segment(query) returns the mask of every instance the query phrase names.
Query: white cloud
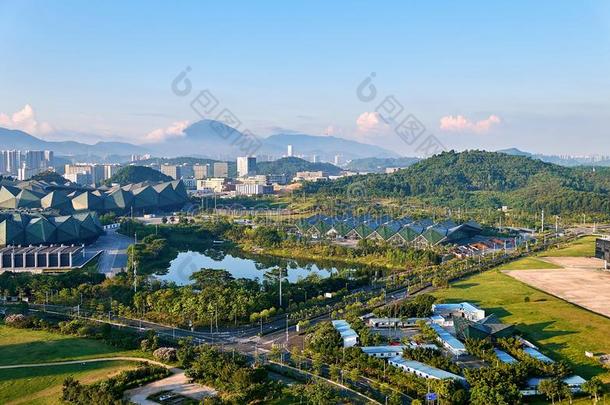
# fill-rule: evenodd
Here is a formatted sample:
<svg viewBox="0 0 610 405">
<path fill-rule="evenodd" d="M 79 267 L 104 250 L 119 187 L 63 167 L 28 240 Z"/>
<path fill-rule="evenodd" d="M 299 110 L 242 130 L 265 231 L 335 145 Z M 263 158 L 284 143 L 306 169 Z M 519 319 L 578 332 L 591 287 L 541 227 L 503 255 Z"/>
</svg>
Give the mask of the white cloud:
<svg viewBox="0 0 610 405">
<path fill-rule="evenodd" d="M 144 143 L 158 143 L 166 140 L 172 138 L 182 137 L 186 135 L 182 132 L 188 127 L 190 121 L 187 120 L 183 121 L 179 121 L 172 123 L 169 127 L 156 129 L 148 133 L 144 138 Z"/>
<path fill-rule="evenodd" d="M 30 104 L 26 104 L 22 109 L 11 114 L 0 113 L 0 127 L 5 127 L 11 129 L 21 130 L 33 135 L 42 135 L 50 133 L 55 129 L 47 122 L 41 122 L 37 121 L 35 112 Z"/>
<path fill-rule="evenodd" d="M 487 118 L 479 121 L 472 121 L 461 115 L 453 116 L 445 116 L 440 119 L 440 129 L 444 131 L 455 132 L 466 132 L 485 133 L 489 131 L 492 127 L 501 123 L 501 119 L 496 115 L 491 115 Z"/>
<path fill-rule="evenodd" d="M 388 126 L 383 120 L 378 112 L 364 112 L 357 118 L 356 122 L 357 126 L 360 131 L 365 132 L 377 131 L 387 129 Z"/>
</svg>

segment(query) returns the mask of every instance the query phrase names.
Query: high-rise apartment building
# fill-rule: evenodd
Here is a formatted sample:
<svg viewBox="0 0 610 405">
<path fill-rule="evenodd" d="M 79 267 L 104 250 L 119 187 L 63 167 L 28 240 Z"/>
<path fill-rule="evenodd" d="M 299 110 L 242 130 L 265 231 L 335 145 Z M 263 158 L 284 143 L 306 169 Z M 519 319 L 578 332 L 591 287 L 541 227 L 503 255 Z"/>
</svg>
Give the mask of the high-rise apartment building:
<svg viewBox="0 0 610 405">
<path fill-rule="evenodd" d="M 237 171 L 238 177 L 246 177 L 252 175 L 256 173 L 256 157 L 244 157 L 237 157 Z"/>
<path fill-rule="evenodd" d="M 204 179 L 210 176 L 210 165 L 208 164 L 203 165 L 201 164 L 196 164 L 194 165 L 193 166 L 193 170 L 194 178 L 197 179 Z"/>
<path fill-rule="evenodd" d="M 213 167 L 214 169 L 214 177 L 219 178 L 225 178 L 229 177 L 228 172 L 229 172 L 228 167 L 228 163 L 226 162 L 215 162 Z"/>
<path fill-rule="evenodd" d="M 64 168 L 65 168 L 65 178 L 70 180 L 71 177 L 67 177 L 81 173 L 85 173 L 89 175 L 89 178 L 82 176 L 78 177 L 82 183 L 86 179 L 91 182 L 88 184 L 97 184 L 102 182 L 105 178 L 105 169 L 103 165 L 92 164 L 86 163 L 78 163 L 74 164 L 66 164 Z M 77 183 L 82 184 L 77 181 L 73 181 Z"/>
<path fill-rule="evenodd" d="M 175 180 L 181 179 L 182 175 L 181 170 L 181 166 L 177 165 L 163 164 L 160 168 L 161 173 L 171 177 Z"/>
</svg>

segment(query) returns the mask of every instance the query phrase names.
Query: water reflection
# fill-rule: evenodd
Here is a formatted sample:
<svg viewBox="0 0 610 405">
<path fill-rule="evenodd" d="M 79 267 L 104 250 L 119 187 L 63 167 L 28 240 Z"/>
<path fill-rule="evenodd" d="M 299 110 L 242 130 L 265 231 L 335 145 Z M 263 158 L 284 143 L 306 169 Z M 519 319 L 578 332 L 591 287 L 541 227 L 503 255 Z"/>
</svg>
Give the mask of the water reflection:
<svg viewBox="0 0 610 405">
<path fill-rule="evenodd" d="M 228 253 L 222 250 L 214 249 L 208 249 L 203 252 L 187 251 L 179 253 L 177 257 L 170 262 L 170 266 L 165 274 L 155 276 L 160 280 L 174 282 L 179 285 L 193 284 L 190 275 L 203 268 L 220 269 L 228 270 L 234 278 L 245 278 L 262 282 L 266 273 L 271 274 L 270 270 L 279 267 L 287 269 L 287 280 L 292 283 L 313 274 L 325 278 L 342 271 L 351 271 L 351 269 L 338 270 L 336 266 L 319 266 L 310 262 L 303 263 L 291 260 L 267 256 L 250 256 L 240 255 L 235 252 Z"/>
</svg>

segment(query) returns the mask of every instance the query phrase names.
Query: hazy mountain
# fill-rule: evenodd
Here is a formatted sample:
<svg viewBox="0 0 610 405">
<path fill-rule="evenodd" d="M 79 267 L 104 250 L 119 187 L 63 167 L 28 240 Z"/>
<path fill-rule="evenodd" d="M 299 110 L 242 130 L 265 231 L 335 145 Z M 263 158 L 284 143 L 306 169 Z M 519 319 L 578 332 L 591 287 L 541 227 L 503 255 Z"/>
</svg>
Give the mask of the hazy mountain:
<svg viewBox="0 0 610 405">
<path fill-rule="evenodd" d="M 168 157 L 188 156 L 221 160 L 232 160 L 249 152 L 259 155 L 268 155 L 280 157 L 286 154 L 288 144 L 293 145 L 294 156 L 309 156 L 317 155 L 321 160 L 332 161 L 335 155 L 339 155 L 343 161 L 367 157 L 379 157 L 383 158 L 398 157 L 395 153 L 379 147 L 345 139 L 329 136 L 317 136 L 305 134 L 276 134 L 266 138 L 258 137 L 260 144 L 258 148 L 249 147 L 249 142 L 241 143 L 246 137 L 239 131 L 218 121 L 208 120 L 200 120 L 185 129 L 182 136 L 172 137 L 156 144 L 148 144 L 144 146 L 121 142 L 98 142 L 94 144 L 88 144 L 75 141 L 46 141 L 35 137 L 22 131 L 0 128 L 0 149 L 23 149 L 52 150 L 58 155 L 73 156 L 81 160 L 106 160 L 112 156 L 113 161 L 121 160 L 121 157 L 136 154 L 150 153 L 156 156 Z"/>
<path fill-rule="evenodd" d="M 55 154 L 71 156 L 74 155 L 96 155 L 102 157 L 109 155 L 129 155 L 133 153 L 145 153 L 147 148 L 126 143 L 120 142 L 98 142 L 92 145 L 73 141 L 46 141 L 33 136 L 23 131 L 0 128 L 0 149 L 22 149 L 45 150 L 53 150 Z"/>
<path fill-rule="evenodd" d="M 341 138 L 330 136 L 317 136 L 305 134 L 289 134 L 276 134 L 264 139 L 262 149 L 264 153 L 275 155 L 285 155 L 288 143 L 293 146 L 293 154 L 299 156 L 303 155 L 308 156 L 316 155 L 322 159 L 328 161 L 333 161 L 335 155 L 339 155 L 342 161 L 368 157 L 377 157 L 386 158 L 400 156 L 395 153 L 380 147 Z"/>
<path fill-rule="evenodd" d="M 354 159 L 345 166 L 346 169 L 354 171 L 374 173 L 384 173 L 386 168 L 393 168 L 397 167 L 402 168 L 408 167 L 413 164 L 418 162 L 421 159 L 413 157 L 385 158 L 379 158 L 372 157 L 368 158 Z"/>
<path fill-rule="evenodd" d="M 295 157 L 286 157 L 270 162 L 261 162 L 257 163 L 257 168 L 256 170 L 257 174 L 286 174 L 288 178 L 292 179 L 296 174 L 296 172 L 303 171 L 322 171 L 327 173 L 330 175 L 337 175 L 341 172 L 340 168 L 329 163 L 324 163 L 318 162 L 314 163 Z"/>
<path fill-rule="evenodd" d="M 538 154 L 534 154 L 514 148 L 506 149 L 497 151 L 497 152 L 515 156 L 521 156 L 528 157 L 546 162 L 568 167 L 581 166 L 610 166 L 610 157 L 594 156 L 571 157 L 552 155 Z"/>
</svg>

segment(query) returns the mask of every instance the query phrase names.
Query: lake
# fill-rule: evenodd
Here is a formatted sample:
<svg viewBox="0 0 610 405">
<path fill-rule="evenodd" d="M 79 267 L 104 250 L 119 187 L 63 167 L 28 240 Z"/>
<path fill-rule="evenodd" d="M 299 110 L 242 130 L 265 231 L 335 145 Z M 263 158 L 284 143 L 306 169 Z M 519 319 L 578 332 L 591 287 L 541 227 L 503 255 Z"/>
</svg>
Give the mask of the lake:
<svg viewBox="0 0 610 405">
<path fill-rule="evenodd" d="M 198 271 L 202 268 L 221 269 L 227 270 L 235 278 L 242 278 L 263 281 L 265 272 L 278 266 L 285 266 L 288 270 L 288 281 L 292 283 L 311 274 L 316 274 L 323 278 L 336 274 L 339 270 L 334 267 L 325 267 L 310 263 L 303 264 L 295 261 L 272 257 L 260 256 L 253 258 L 241 256 L 237 253 L 226 253 L 219 250 L 209 249 L 204 252 L 190 251 L 180 252 L 176 258 L 172 260 L 166 274 L 154 276 L 159 280 L 172 281 L 179 285 L 185 285 L 193 283 L 190 279 L 191 274 Z"/>
</svg>

